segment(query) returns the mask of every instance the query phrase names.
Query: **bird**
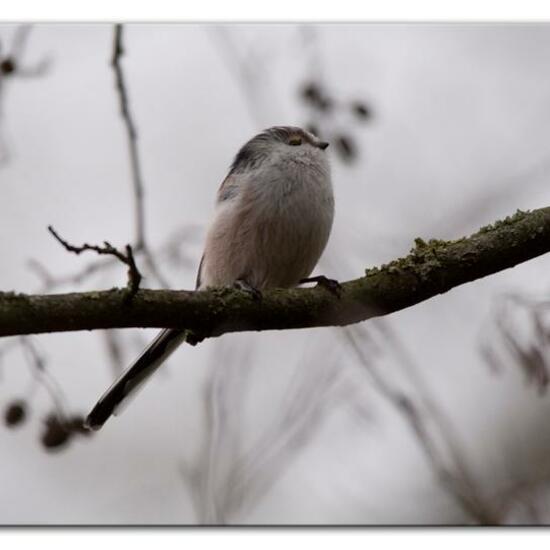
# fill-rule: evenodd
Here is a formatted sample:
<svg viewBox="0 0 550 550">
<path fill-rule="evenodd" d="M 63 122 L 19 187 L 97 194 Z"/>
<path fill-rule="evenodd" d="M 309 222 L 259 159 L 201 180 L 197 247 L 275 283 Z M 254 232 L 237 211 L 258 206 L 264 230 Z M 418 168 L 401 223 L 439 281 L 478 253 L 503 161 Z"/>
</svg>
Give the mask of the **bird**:
<svg viewBox="0 0 550 550">
<path fill-rule="evenodd" d="M 199 265 L 195 289 L 199 291 L 217 287 L 235 287 L 251 294 L 254 299 L 261 299 L 262 290 L 274 288 L 291 288 L 307 282 L 316 282 L 334 291 L 338 282 L 323 276 L 309 277 L 316 265 L 328 242 L 333 223 L 335 206 L 329 159 L 326 150 L 329 144 L 304 129 L 294 126 L 274 126 L 256 135 L 243 145 L 236 155 L 217 193 L 215 212 L 206 236 L 204 251 Z M 180 329 L 163 329 L 129 368 L 122 374 L 102 396 L 87 417 L 84 425 L 91 430 L 99 430 L 111 416 L 119 411 L 122 405 L 161 365 L 183 343 L 196 344 L 194 333 Z"/>
</svg>

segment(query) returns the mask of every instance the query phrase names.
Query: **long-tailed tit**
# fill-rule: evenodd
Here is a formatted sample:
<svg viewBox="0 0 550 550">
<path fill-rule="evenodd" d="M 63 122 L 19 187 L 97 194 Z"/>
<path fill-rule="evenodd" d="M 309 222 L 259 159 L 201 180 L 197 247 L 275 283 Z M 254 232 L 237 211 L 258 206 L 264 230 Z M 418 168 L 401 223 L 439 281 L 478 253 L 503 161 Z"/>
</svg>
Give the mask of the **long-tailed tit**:
<svg viewBox="0 0 550 550">
<path fill-rule="evenodd" d="M 329 144 L 298 127 L 273 127 L 255 136 L 241 148 L 218 192 L 215 216 L 206 237 L 206 244 L 197 275 L 196 288 L 202 290 L 209 287 L 236 286 L 257 294 L 263 289 L 293 287 L 307 280 L 324 280 L 324 277 L 307 279 L 314 268 L 327 243 L 334 218 L 334 201 L 328 159 L 325 150 Z M 161 332 L 137 359 L 102 396 L 86 419 L 86 426 L 98 430 L 128 396 L 150 376 L 180 344 L 191 339 L 190 333 L 184 330 L 166 329 Z"/>
</svg>

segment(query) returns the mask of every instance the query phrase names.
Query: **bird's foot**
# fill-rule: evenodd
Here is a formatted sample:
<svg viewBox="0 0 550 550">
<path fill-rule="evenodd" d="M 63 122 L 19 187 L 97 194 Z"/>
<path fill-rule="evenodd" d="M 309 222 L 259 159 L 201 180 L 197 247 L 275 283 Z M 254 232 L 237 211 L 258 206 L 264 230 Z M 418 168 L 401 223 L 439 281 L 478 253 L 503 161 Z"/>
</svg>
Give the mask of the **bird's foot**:
<svg viewBox="0 0 550 550">
<path fill-rule="evenodd" d="M 262 293 L 243 279 L 239 279 L 235 281 L 233 286 L 234 288 L 242 291 L 247 293 L 253 300 L 257 301 L 261 301 L 262 297 Z"/>
<path fill-rule="evenodd" d="M 195 346 L 204 340 L 207 336 L 207 335 L 196 331 L 188 330 L 186 336 L 185 340 L 189 345 L 194 346 Z"/>
<path fill-rule="evenodd" d="M 307 278 L 305 278 L 300 280 L 300 284 L 316 282 L 318 286 L 320 286 L 324 288 L 333 294 L 340 298 L 342 291 L 342 287 L 338 281 L 333 279 L 330 279 L 323 275 Z"/>
</svg>

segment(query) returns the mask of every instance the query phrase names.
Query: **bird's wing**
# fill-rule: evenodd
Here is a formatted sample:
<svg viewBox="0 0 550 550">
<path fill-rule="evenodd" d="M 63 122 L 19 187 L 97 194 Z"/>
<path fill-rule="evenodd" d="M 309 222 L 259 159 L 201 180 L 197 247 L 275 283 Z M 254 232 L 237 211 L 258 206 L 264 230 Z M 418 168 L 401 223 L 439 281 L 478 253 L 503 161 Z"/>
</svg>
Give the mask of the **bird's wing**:
<svg viewBox="0 0 550 550">
<path fill-rule="evenodd" d="M 200 261 L 199 267 L 197 273 L 195 290 L 197 290 L 201 287 L 202 270 L 205 257 L 204 252 L 203 254 Z"/>
<path fill-rule="evenodd" d="M 218 204 L 233 198 L 238 194 L 239 188 L 242 184 L 241 179 L 243 178 L 236 178 L 233 174 L 229 174 L 224 180 L 221 185 L 218 191 L 217 196 L 217 202 Z"/>
</svg>

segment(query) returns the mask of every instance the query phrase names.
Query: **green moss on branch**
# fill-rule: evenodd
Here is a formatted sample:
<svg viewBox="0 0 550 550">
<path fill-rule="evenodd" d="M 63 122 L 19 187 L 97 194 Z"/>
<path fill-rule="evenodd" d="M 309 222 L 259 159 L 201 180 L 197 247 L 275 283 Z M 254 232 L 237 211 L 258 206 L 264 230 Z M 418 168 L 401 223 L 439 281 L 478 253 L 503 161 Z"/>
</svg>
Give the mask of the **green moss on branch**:
<svg viewBox="0 0 550 550">
<path fill-rule="evenodd" d="M 506 269 L 550 251 L 550 207 L 528 212 L 521 212 L 483 228 L 469 237 L 451 241 L 417 239 L 409 255 L 377 268 L 368 269 L 363 277 L 342 284 L 342 292 L 339 298 L 322 288 L 265 291 L 262 301 L 257 302 L 241 291 L 225 289 L 198 292 L 155 290 L 139 290 L 130 302 L 124 289 L 69 294 L 35 295 L 0 293 L 0 336 L 95 329 L 137 327 L 167 327 L 192 329 L 202 334 L 215 336 L 230 332 L 346 325 L 400 310 L 445 292 L 455 287 Z"/>
</svg>

